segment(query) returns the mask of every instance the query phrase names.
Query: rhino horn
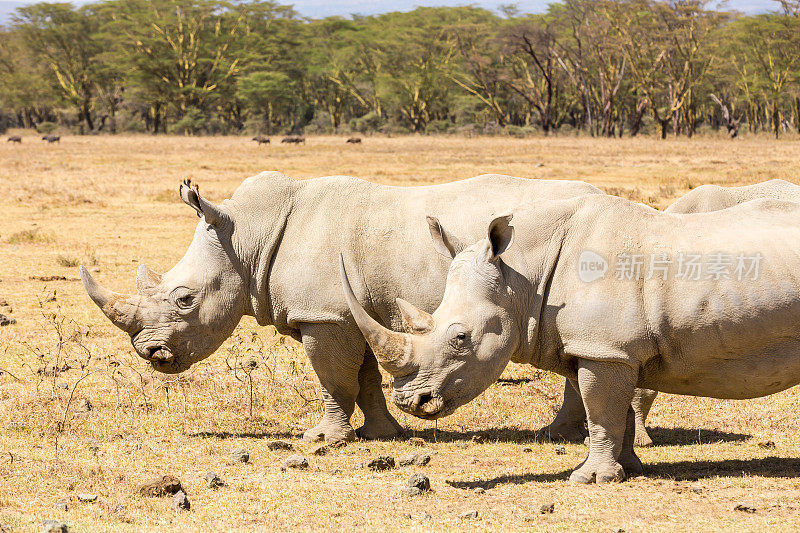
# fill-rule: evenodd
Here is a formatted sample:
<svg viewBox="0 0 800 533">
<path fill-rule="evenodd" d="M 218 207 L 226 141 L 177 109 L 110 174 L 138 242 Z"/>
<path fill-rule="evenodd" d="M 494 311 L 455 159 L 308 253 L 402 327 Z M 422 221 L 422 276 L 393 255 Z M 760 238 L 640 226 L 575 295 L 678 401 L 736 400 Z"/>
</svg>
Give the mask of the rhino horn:
<svg viewBox="0 0 800 533">
<path fill-rule="evenodd" d="M 409 334 L 392 331 L 384 327 L 372 318 L 361 305 L 356 298 L 351 287 L 346 271 L 341 253 L 339 257 L 340 274 L 345 295 L 348 305 L 357 324 L 380 364 L 391 374 L 397 377 L 409 374 L 413 370 L 412 359 L 412 344 Z"/>
<path fill-rule="evenodd" d="M 80 266 L 79 271 L 82 282 L 88 294 L 93 301 L 114 324 L 125 332 L 133 335 L 142 329 L 140 314 L 141 296 L 119 294 L 103 287 L 94 280 L 85 267 Z"/>
<path fill-rule="evenodd" d="M 137 269 L 136 279 L 137 291 L 141 294 L 151 289 L 161 283 L 162 276 L 148 268 L 146 265 L 142 264 Z"/>
</svg>

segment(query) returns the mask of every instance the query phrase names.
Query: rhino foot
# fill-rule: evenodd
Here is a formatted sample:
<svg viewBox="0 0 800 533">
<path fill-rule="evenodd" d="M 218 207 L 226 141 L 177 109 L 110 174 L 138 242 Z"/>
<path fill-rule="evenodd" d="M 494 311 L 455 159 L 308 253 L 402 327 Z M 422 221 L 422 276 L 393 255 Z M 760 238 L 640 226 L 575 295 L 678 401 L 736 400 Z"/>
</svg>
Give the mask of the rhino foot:
<svg viewBox="0 0 800 533">
<path fill-rule="evenodd" d="M 648 447 L 653 445 L 653 442 L 646 429 L 644 426 L 637 426 L 635 432 L 635 436 L 634 445 L 642 447 Z"/>
<path fill-rule="evenodd" d="M 599 484 L 613 482 L 620 482 L 625 480 L 626 475 L 622 465 L 617 462 L 600 464 L 591 464 L 587 462 L 584 465 L 572 472 L 569 479 L 571 482 L 585 484 L 595 482 Z"/>
<path fill-rule="evenodd" d="M 349 424 L 343 426 L 340 424 L 332 424 L 324 420 L 320 424 L 306 431 L 303 436 L 304 441 L 309 442 L 313 442 L 324 441 L 329 444 L 353 441 L 356 437 L 355 432 Z"/>
<path fill-rule="evenodd" d="M 572 423 L 564 424 L 560 424 L 555 421 L 554 422 L 536 431 L 535 435 L 535 439 L 539 441 L 544 441 L 548 440 L 552 441 L 583 442 L 589 433 L 581 421 L 579 424 Z"/>
<path fill-rule="evenodd" d="M 402 426 L 392 418 L 381 420 L 377 422 L 370 420 L 365 421 L 365 424 L 356 430 L 356 434 L 359 438 L 367 440 L 391 440 L 397 438 L 403 434 L 404 430 Z"/>
</svg>

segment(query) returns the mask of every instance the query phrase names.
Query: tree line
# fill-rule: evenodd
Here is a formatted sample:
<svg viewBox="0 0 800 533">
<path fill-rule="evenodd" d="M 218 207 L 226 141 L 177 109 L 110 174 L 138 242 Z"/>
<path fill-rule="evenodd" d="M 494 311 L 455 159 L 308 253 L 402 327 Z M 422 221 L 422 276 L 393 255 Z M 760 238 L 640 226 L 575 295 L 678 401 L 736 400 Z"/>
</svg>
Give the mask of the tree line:
<svg viewBox="0 0 800 533">
<path fill-rule="evenodd" d="M 127 132 L 202 134 L 229 133 L 417 132 L 504 133 L 522 136 L 530 133 L 579 132 L 596 136 L 693 135 L 701 128 L 720 130 L 734 138 L 740 131 L 782 133 L 800 132 L 800 0 L 779 0 L 771 13 L 751 16 L 711 8 L 709 2 L 698 0 L 565 0 L 551 4 L 544 14 L 523 14 L 513 5 L 502 7 L 500 15 L 477 7 L 426 8 L 366 17 L 311 19 L 300 17 L 292 7 L 266 1 L 172 0 L 108 0 L 79 7 L 61 3 L 39 3 L 17 9 L 6 27 L 0 29 L 0 127 L 69 128 L 78 133 Z"/>
</svg>

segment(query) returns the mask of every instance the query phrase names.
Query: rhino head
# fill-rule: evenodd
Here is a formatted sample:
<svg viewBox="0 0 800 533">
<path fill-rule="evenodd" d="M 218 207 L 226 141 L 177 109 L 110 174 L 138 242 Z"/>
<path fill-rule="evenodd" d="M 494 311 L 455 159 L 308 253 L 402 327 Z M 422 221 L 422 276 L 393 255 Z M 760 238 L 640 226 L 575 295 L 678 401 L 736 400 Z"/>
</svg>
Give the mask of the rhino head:
<svg viewBox="0 0 800 533">
<path fill-rule="evenodd" d="M 510 224 L 511 214 L 494 219 L 488 227 L 487 237 L 458 253 L 437 221 L 429 219 L 431 234 L 438 250 L 453 258 L 448 274 L 443 300 L 433 314 L 429 314 L 398 298 L 398 303 L 405 332 L 396 332 L 385 328 L 371 317 L 358 302 L 351 288 L 341 255 L 340 270 L 345 295 L 354 318 L 379 362 L 394 377 L 393 401 L 401 410 L 425 419 L 435 419 L 447 415 L 477 396 L 498 379 L 517 349 L 521 330 L 511 311 L 513 294 L 505 280 L 505 269 L 500 256 L 512 243 L 514 231 Z"/>
<path fill-rule="evenodd" d="M 179 373 L 213 353 L 232 332 L 247 309 L 247 295 L 244 269 L 236 258 L 233 236 L 235 223 L 230 211 L 223 206 L 217 206 L 200 196 L 198 188 L 187 180 L 180 187 L 180 195 L 183 201 L 195 209 L 201 219 L 197 225 L 192 243 L 179 263 L 163 275 L 156 274 L 144 265 L 139 266 L 136 277 L 137 295 L 115 293 L 99 285 L 82 265 L 79 269 L 81 278 L 88 295 L 115 325 L 130 335 L 133 346 L 138 355 L 151 363 L 155 370 L 166 373 Z"/>
</svg>

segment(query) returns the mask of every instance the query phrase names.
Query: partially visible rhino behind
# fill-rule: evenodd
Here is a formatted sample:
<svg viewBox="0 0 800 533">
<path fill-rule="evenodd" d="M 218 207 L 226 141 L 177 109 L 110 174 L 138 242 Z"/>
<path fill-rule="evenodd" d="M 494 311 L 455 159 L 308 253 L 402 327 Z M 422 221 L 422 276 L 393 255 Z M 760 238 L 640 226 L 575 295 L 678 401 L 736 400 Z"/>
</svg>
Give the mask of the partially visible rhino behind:
<svg viewBox="0 0 800 533">
<path fill-rule="evenodd" d="M 190 248 L 176 266 L 162 276 L 141 265 L 137 272 L 137 295 L 117 294 L 98 285 L 83 266 L 79 272 L 88 294 L 112 322 L 130 335 L 135 351 L 161 373 L 179 373 L 213 353 L 232 332 L 243 315 L 254 316 L 260 325 L 274 325 L 279 332 L 301 341 L 322 386 L 325 413 L 321 422 L 303 435 L 308 440 L 344 441 L 356 437 L 350 421 L 356 403 L 364 414 L 364 424 L 357 432 L 363 439 L 394 438 L 403 429 L 389 413 L 381 387 L 381 377 L 376 360 L 355 323 L 341 291 L 336 258 L 342 250 L 353 267 L 353 284 L 366 295 L 365 304 L 371 314 L 386 324 L 399 327 L 402 321 L 394 299 L 401 296 L 432 312 L 442 297 L 449 262 L 431 244 L 430 233 L 442 230 L 426 223 L 425 214 L 433 214 L 466 239 L 479 239 L 491 216 L 521 202 L 604 194 L 598 189 L 584 182 L 523 179 L 493 174 L 442 185 L 415 187 L 390 187 L 340 175 L 297 182 L 275 171 L 247 178 L 230 199 L 217 206 L 205 199 L 189 181 L 180 186 L 180 197 L 200 216 Z M 443 245 L 456 252 L 462 246 L 451 236 L 444 236 Z"/>
<path fill-rule="evenodd" d="M 774 179 L 761 183 L 737 187 L 723 187 L 709 184 L 700 186 L 687 193 L 664 210 L 669 213 L 695 213 L 715 211 L 728 208 L 757 198 L 768 198 L 796 202 L 800 202 L 800 186 L 780 179 Z M 562 405 L 552 423 L 537 431 L 537 436 L 555 440 L 582 441 L 589 435 L 585 426 L 586 415 L 583 403 L 578 393 L 567 379 L 565 384 Z M 644 424 L 657 395 L 656 391 L 637 388 L 632 403 L 635 415 L 636 430 L 634 444 L 638 446 L 649 446 L 654 444 Z"/>
</svg>

